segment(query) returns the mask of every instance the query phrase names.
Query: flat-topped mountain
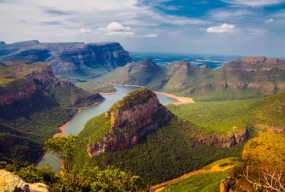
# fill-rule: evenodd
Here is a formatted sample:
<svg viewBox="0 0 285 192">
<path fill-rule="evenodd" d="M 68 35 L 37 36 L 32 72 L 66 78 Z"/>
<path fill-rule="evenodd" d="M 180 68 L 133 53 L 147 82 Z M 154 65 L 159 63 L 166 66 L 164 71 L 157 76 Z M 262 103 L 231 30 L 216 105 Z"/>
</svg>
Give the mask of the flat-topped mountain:
<svg viewBox="0 0 285 192">
<path fill-rule="evenodd" d="M 159 67 L 153 63 L 148 71 L 146 68 L 139 67 L 146 63 L 152 63 L 148 58 L 139 63 L 134 63 L 128 64 L 92 81 L 92 83 L 99 84 L 134 84 L 148 87 L 154 90 L 163 91 L 180 95 L 191 97 L 195 100 L 214 100 L 237 99 L 246 99 L 267 96 L 285 90 L 285 81 L 284 77 L 285 71 L 285 61 L 274 58 L 267 58 L 263 56 L 259 56 L 255 57 L 246 57 L 228 63 L 216 70 L 212 70 L 206 67 L 201 67 L 199 68 L 186 61 L 174 62 L 165 67 Z"/>
<path fill-rule="evenodd" d="M 91 94 L 75 86 L 71 82 L 65 81 L 61 81 L 55 77 L 50 66 L 42 62 L 34 63 L 19 61 L 14 62 L 0 63 L 0 149 L 0 153 L 3 160 L 19 159 L 19 161 L 26 160 L 35 162 L 42 152 L 43 143 L 54 134 L 60 131 L 58 127 L 65 123 L 75 112 L 77 107 L 84 106 L 103 100 L 102 96 L 98 94 Z"/>
<path fill-rule="evenodd" d="M 56 76 L 62 79 L 72 80 L 74 82 L 89 79 L 100 76 L 118 67 L 122 66 L 131 61 L 128 51 L 127 53 L 120 44 L 116 42 L 88 43 L 87 44 L 78 42 L 64 43 L 41 43 L 36 40 L 32 41 L 27 41 L 10 44 L 6 44 L 4 43 L 0 44 L 0 61 L 5 62 L 10 61 L 21 60 L 31 62 L 37 62 L 41 61 L 46 63 L 51 66 Z"/>
<path fill-rule="evenodd" d="M 107 113 L 106 111 L 105 118 L 110 117 L 110 130 L 103 136 L 99 140 L 95 142 L 90 141 L 88 152 L 93 156 L 98 155 L 105 152 L 114 152 L 120 150 L 126 149 L 134 146 L 138 144 L 140 139 L 145 136 L 146 133 L 156 130 L 169 122 L 173 116 L 171 112 L 167 110 L 164 106 L 160 104 L 156 96 L 153 92 L 148 89 L 144 89 L 133 92 L 114 104 L 113 105 Z"/>
<path fill-rule="evenodd" d="M 79 133 L 79 137 L 76 143 L 76 150 L 73 163 L 79 166 L 86 164 L 102 166 L 113 165 L 127 172 L 131 172 L 141 176 L 150 183 L 157 183 L 174 177 L 182 174 L 190 170 L 197 169 L 213 160 L 241 153 L 242 142 L 246 142 L 248 135 L 243 130 L 238 134 L 240 130 L 236 130 L 236 134 L 228 136 L 216 135 L 216 137 L 203 137 L 205 136 L 202 128 L 191 123 L 174 115 L 165 107 L 160 104 L 155 94 L 150 90 L 146 88 L 142 88 L 130 93 L 121 100 L 112 105 L 110 109 L 105 113 L 89 120 L 85 125 L 83 130 Z"/>
</svg>

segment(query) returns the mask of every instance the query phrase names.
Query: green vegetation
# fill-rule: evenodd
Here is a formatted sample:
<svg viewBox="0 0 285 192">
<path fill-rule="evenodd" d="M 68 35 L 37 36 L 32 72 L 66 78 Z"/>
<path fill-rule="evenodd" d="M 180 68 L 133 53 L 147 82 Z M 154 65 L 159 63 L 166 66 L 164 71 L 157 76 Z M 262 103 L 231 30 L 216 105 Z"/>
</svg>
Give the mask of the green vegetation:
<svg viewBox="0 0 285 192">
<path fill-rule="evenodd" d="M 285 179 L 283 175 L 285 164 L 285 155 L 284 151 L 285 143 L 285 135 L 281 134 L 271 133 L 267 133 L 263 133 L 256 137 L 248 141 L 244 147 L 243 156 L 243 161 L 239 165 L 229 172 L 229 177 L 235 179 L 230 189 L 236 189 L 237 191 L 246 190 L 266 191 L 266 189 L 276 189 L 271 191 L 282 191 L 282 186 L 284 190 L 285 184 Z"/>
<path fill-rule="evenodd" d="M 228 166 L 230 166 L 235 165 L 238 161 L 239 163 L 239 159 L 236 157 L 230 157 L 232 158 L 221 159 L 210 164 L 204 167 L 203 168 L 203 169 L 208 170 L 212 169 L 213 167 L 217 166 L 221 168 Z"/>
<path fill-rule="evenodd" d="M 249 64 L 245 62 L 240 62 L 239 60 L 233 61 L 216 70 L 207 69 L 201 69 L 185 61 L 175 62 L 165 67 L 160 67 L 155 64 L 149 59 L 146 59 L 136 64 L 129 64 L 123 67 L 118 68 L 111 72 L 92 81 L 92 83 L 97 85 L 112 84 L 125 84 L 145 86 L 153 90 L 166 92 L 177 95 L 190 97 L 197 101 L 208 101 L 239 100 L 259 98 L 271 95 L 284 90 L 285 78 L 285 69 L 284 71 L 285 61 L 279 60 L 278 63 L 269 60 L 264 63 L 256 64 Z"/>
<path fill-rule="evenodd" d="M 94 82 L 89 81 L 87 82 L 76 83 L 76 86 L 80 88 L 89 92 L 96 93 L 111 93 L 116 92 L 116 89 L 111 85 L 106 84 L 102 85 L 98 85 L 93 83 Z"/>
<path fill-rule="evenodd" d="M 154 93 L 148 89 L 146 88 L 141 88 L 136 90 L 135 90 L 129 93 L 124 97 L 123 98 L 112 105 L 109 111 L 112 112 L 114 112 L 119 108 L 123 110 L 127 110 L 139 103 L 142 104 L 147 102 L 151 97 L 155 97 L 155 93 Z M 148 90 L 148 93 L 143 95 L 137 94 L 137 93 L 145 91 L 146 91 Z"/>
<path fill-rule="evenodd" d="M 285 91 L 266 98 L 248 100 L 226 101 L 198 102 L 193 104 L 173 105 L 169 105 L 167 106 L 169 110 L 178 116 L 183 118 L 191 122 L 200 128 L 201 132 L 205 134 L 210 135 L 220 134 L 227 135 L 239 132 L 246 127 L 253 127 L 257 130 L 263 131 L 272 130 L 276 130 L 281 129 L 285 122 L 284 118 L 285 108 Z"/>
<path fill-rule="evenodd" d="M 201 144 L 194 145 L 195 139 L 200 130 L 195 126 L 187 121 L 181 119 L 177 117 L 173 118 L 169 125 L 163 127 L 153 133 L 148 134 L 145 138 L 141 139 L 140 144 L 133 147 L 132 148 L 119 151 L 101 154 L 90 159 L 87 155 L 86 149 L 89 141 L 89 135 L 101 128 L 100 125 L 104 125 L 107 120 L 101 115 L 90 120 L 88 124 L 91 124 L 92 121 L 97 122 L 90 126 L 86 126 L 83 131 L 79 134 L 79 138 L 76 145 L 77 147 L 73 163 L 80 162 L 81 166 L 88 162 L 91 166 L 95 166 L 103 167 L 107 165 L 113 165 L 126 172 L 131 172 L 132 174 L 139 175 L 149 184 L 155 184 L 179 176 L 192 170 L 198 169 L 216 160 L 228 157 L 240 156 L 243 145 L 242 143 L 232 148 L 211 147 Z"/>
<path fill-rule="evenodd" d="M 83 90 L 76 87 L 69 82 L 61 81 L 57 80 L 48 66 L 44 63 L 29 63 L 18 61 L 16 62 L 11 62 L 0 65 L 0 97 L 4 98 L 1 102 L 6 99 L 9 103 L 0 104 L 0 152 L 2 160 L 10 162 L 14 160 L 21 162 L 26 161 L 35 162 L 43 152 L 42 148 L 44 142 L 54 134 L 60 132 L 58 127 L 64 124 L 76 111 L 76 107 L 85 106 L 103 99 L 100 95 L 91 94 Z"/>
<path fill-rule="evenodd" d="M 223 172 L 220 172 L 204 173 L 192 176 L 190 178 L 184 179 L 174 182 L 167 186 L 161 191 L 164 192 L 169 192 L 167 191 L 176 192 L 192 192 L 196 191 L 203 192 L 220 192 L 220 183 L 222 179 L 226 176 L 227 172 L 227 171 Z"/>
<path fill-rule="evenodd" d="M 26 165 L 20 168 L 17 163 L 10 165 L 10 164 L 6 166 L 6 170 L 12 171 L 23 179 L 24 181 L 32 183 L 42 182 L 50 186 L 54 192 L 71 192 L 75 191 L 82 192 L 86 192 L 93 191 L 91 192 L 114 191 L 123 192 L 130 191 L 134 192 L 145 191 L 147 187 L 144 181 L 138 176 L 132 176 L 114 167 L 109 166 L 102 169 L 95 167 L 90 168 L 89 166 L 84 165 L 82 170 L 75 166 L 71 167 L 70 164 L 76 147 L 74 143 L 77 137 L 73 135 L 70 135 L 66 137 L 53 137 L 45 142 L 45 150 L 57 156 L 63 164 L 62 174 L 57 174 L 49 167 L 37 168 L 33 165 Z"/>
</svg>

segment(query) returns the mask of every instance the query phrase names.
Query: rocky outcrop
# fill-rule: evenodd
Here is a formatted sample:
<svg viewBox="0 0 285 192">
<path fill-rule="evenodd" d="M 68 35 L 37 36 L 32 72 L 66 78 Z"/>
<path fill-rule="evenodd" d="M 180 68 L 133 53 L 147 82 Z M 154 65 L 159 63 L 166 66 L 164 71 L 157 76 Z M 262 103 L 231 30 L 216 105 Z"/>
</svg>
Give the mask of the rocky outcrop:
<svg viewBox="0 0 285 192">
<path fill-rule="evenodd" d="M 10 172 L 4 170 L 0 170 L 0 191 L 7 192 L 52 192 L 51 188 L 50 187 L 46 185 L 41 183 L 29 184 L 24 181 L 24 180 Z"/>
<path fill-rule="evenodd" d="M 250 57 L 245 57 L 240 59 L 240 61 L 248 64 L 256 64 L 265 62 L 266 58 L 265 56 L 252 56 Z"/>
<path fill-rule="evenodd" d="M 23 87 L 23 89 L 21 90 L 14 91 L 2 94 L 0 94 L 0 106 L 9 105 L 15 102 L 25 99 L 31 98 L 35 93 L 38 89 L 38 87 L 34 84 L 30 85 L 32 86 L 27 87 Z"/>
<path fill-rule="evenodd" d="M 232 176 L 227 176 L 225 179 L 221 180 L 220 187 L 220 192 L 230 192 L 231 187 L 233 186 L 235 182 L 234 178 L 230 177 Z"/>
<path fill-rule="evenodd" d="M 46 64 L 41 62 L 37 63 L 32 63 L 16 61 L 17 62 L 10 62 L 0 65 L 0 70 L 8 76 L 3 77 L 5 81 L 10 83 L 4 83 L 0 88 L 0 106 L 9 105 L 21 100 L 33 98 L 31 97 L 35 96 L 36 99 L 38 97 L 34 95 L 43 96 L 46 93 L 50 93 L 52 97 L 59 101 L 56 95 L 62 94 L 66 94 L 75 98 L 70 99 L 70 101 L 69 105 L 75 105 L 79 104 L 83 100 L 95 101 L 102 97 L 98 94 L 91 94 L 84 91 L 78 88 L 72 83 L 68 81 L 61 81 L 57 79 L 53 73 L 52 68 Z M 69 100 L 67 97 L 66 101 Z"/>
<path fill-rule="evenodd" d="M 229 148 L 234 146 L 239 143 L 248 141 L 249 136 L 249 132 L 247 128 L 242 132 L 238 133 L 234 133 L 230 136 L 203 136 L 197 139 L 196 143 L 202 143 L 211 146 L 218 146 L 227 147 Z"/>
<path fill-rule="evenodd" d="M 120 66 L 123 66 L 132 60 L 129 56 L 129 52 L 125 51 L 119 43 L 115 42 L 89 43 L 87 44 L 78 42 L 70 43 L 40 43 L 37 41 L 29 41 L 25 42 L 22 42 L 11 44 L 2 45 L 0 49 L 1 61 L 5 62 L 10 61 L 21 60 L 31 62 L 38 62 L 40 61 L 45 62 L 52 67 L 54 73 L 60 77 L 71 75 L 75 73 L 77 77 L 83 79 L 96 77 L 106 73 Z"/>
<path fill-rule="evenodd" d="M 103 136 L 97 141 L 93 143 L 89 143 L 88 150 L 88 154 L 95 156 L 105 152 L 112 152 L 129 148 L 139 143 L 139 140 L 149 132 L 154 131 L 166 124 L 170 121 L 173 115 L 170 111 L 160 104 L 155 94 L 150 89 L 142 88 L 129 94 L 121 100 L 114 104 L 106 114 L 105 113 L 106 118 L 110 118 L 111 124 L 110 130 Z"/>
</svg>

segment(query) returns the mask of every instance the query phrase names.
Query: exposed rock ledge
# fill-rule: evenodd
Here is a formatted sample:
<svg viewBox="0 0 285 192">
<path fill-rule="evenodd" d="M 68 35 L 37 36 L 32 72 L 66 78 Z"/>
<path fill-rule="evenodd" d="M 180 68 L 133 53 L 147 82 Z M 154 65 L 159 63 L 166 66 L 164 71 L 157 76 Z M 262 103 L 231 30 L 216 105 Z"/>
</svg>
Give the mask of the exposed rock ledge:
<svg viewBox="0 0 285 192">
<path fill-rule="evenodd" d="M 234 133 L 230 136 L 206 136 L 200 137 L 197 141 L 197 143 L 202 143 L 211 146 L 216 146 L 229 147 L 229 148 L 234 146 L 239 143 L 247 141 L 249 137 L 249 132 L 247 128 L 242 132 L 238 133 Z"/>
<path fill-rule="evenodd" d="M 106 135 L 100 138 L 97 142 L 89 144 L 88 149 L 88 154 L 95 156 L 105 152 L 112 152 L 129 148 L 137 144 L 142 137 L 148 132 L 156 130 L 169 122 L 174 115 L 160 103 L 155 94 L 150 89 L 142 88 L 129 94 L 121 100 L 115 103 L 105 115 L 106 117 L 110 117 L 111 125 L 110 129 Z"/>
<path fill-rule="evenodd" d="M 9 192 L 52 192 L 52 191 L 49 186 L 46 185 L 42 183 L 38 183 L 30 184 L 27 183 L 19 177 L 10 172 L 4 170 L 0 170 L 0 191 Z"/>
</svg>

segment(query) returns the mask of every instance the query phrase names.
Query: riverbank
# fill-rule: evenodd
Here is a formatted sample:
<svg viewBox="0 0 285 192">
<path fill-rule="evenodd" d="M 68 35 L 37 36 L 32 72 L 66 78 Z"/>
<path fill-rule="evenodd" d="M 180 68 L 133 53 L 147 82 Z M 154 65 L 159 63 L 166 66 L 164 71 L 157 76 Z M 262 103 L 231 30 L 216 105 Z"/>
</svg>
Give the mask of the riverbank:
<svg viewBox="0 0 285 192">
<path fill-rule="evenodd" d="M 178 96 L 164 92 L 152 91 L 157 94 L 162 94 L 170 98 L 177 100 L 177 101 L 178 102 L 172 103 L 176 105 L 190 103 L 195 103 L 195 102 L 192 98 L 186 97 Z M 134 85 L 128 84 L 111 84 L 114 86 L 121 86 L 125 87 L 123 86 L 130 87 L 137 87 L 141 88 L 145 86 Z"/>
<path fill-rule="evenodd" d="M 155 91 L 153 92 L 157 94 L 162 94 L 170 98 L 177 100 L 177 101 L 178 102 L 172 103 L 176 105 L 190 103 L 195 103 L 195 101 L 191 98 L 187 97 L 175 96 L 175 95 L 163 92 L 159 92 Z"/>
<path fill-rule="evenodd" d="M 52 136 L 62 136 L 64 134 L 65 130 L 65 129 L 67 126 L 76 115 L 80 112 L 81 112 L 82 109 L 85 109 L 96 105 L 100 103 L 105 101 L 106 99 L 101 100 L 103 101 L 96 102 L 90 105 L 78 108 L 77 107 L 77 111 L 70 117 L 68 121 L 67 121 L 61 126 L 58 128 L 62 131 L 59 133 L 57 133 Z"/>
<path fill-rule="evenodd" d="M 117 93 L 117 91 L 115 92 L 101 92 L 98 94 L 103 95 L 112 95 Z"/>
</svg>

